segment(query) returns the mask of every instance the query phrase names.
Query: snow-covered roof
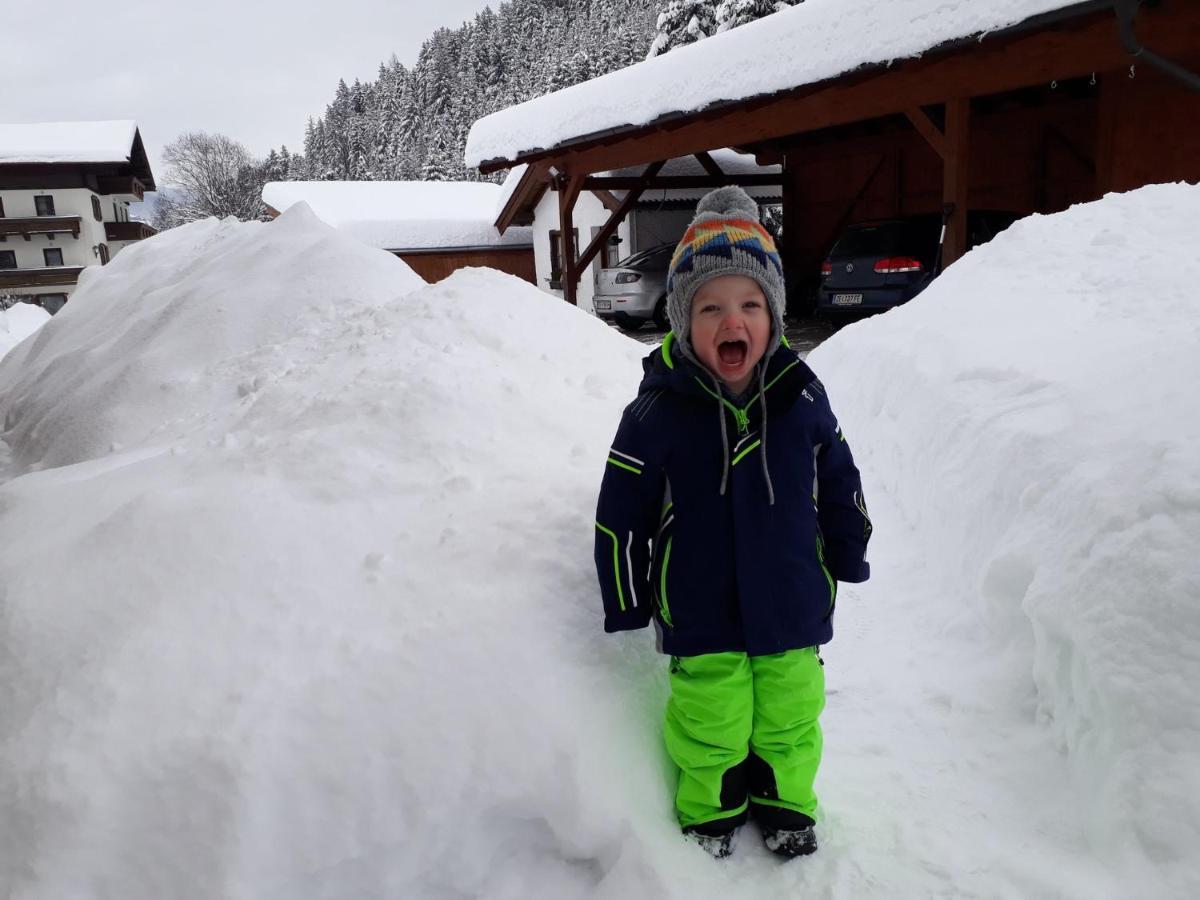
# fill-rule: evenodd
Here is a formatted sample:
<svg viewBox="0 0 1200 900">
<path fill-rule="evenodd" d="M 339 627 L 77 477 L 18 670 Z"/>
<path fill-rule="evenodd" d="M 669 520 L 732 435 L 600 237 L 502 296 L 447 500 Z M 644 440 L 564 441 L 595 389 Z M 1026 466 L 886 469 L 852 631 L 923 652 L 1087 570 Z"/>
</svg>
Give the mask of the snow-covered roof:
<svg viewBox="0 0 1200 900">
<path fill-rule="evenodd" d="M 136 122 L 132 120 L 114 120 L 110 121 L 63 122 L 24 124 L 0 124 L 0 163 L 83 163 L 130 162 L 137 130 Z"/>
<path fill-rule="evenodd" d="M 270 182 L 263 189 L 263 202 L 281 213 L 295 203 L 306 202 L 320 219 L 372 246 L 389 250 L 448 249 L 532 244 L 532 233 L 530 228 L 510 228 L 501 236 L 495 227 L 496 210 L 503 194 L 501 186 L 485 182 Z"/>
<path fill-rule="evenodd" d="M 667 114 L 693 112 L 720 102 L 737 101 L 835 78 L 860 67 L 914 57 L 944 43 L 1010 27 L 1038 15 L 1083 4 L 1073 0 L 865 0 L 810 0 L 772 15 L 612 73 L 497 112 L 478 120 L 470 130 L 464 162 L 472 167 L 491 160 L 515 160 L 522 155 L 609 130 L 645 125 Z"/>
</svg>

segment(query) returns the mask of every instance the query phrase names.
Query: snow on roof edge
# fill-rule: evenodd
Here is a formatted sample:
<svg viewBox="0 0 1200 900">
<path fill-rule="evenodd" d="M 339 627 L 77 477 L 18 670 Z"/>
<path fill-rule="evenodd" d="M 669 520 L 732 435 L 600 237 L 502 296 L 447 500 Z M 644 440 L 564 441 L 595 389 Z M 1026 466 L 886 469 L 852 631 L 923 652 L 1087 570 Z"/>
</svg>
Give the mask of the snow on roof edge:
<svg viewBox="0 0 1200 900">
<path fill-rule="evenodd" d="M 472 167 L 509 164 L 540 153 L 591 142 L 615 133 L 650 126 L 841 77 L 868 67 L 876 67 L 1022 27 L 1048 16 L 1073 17 L 1109 7 L 1103 0 L 995 0 L 985 9 L 972 0 L 891 0 L 883 11 L 871 0 L 811 0 L 668 53 L 487 115 L 473 123 L 464 153 L 464 163 Z M 794 45 L 802 41 L 815 50 L 793 65 Z M 731 93 L 726 85 L 737 79 L 749 87 Z M 694 97 L 694 105 L 681 110 L 679 98 Z M 762 66 L 763 59 L 783 60 L 780 66 Z M 875 36 L 874 42 L 860 40 L 863 33 Z M 737 78 L 724 78 L 732 67 Z M 856 55 L 845 48 L 862 46 Z"/>
<path fill-rule="evenodd" d="M 0 124 L 0 164 L 38 163 L 43 164 L 70 163 L 126 163 L 132 161 L 133 148 L 138 132 L 136 119 Z"/>
</svg>

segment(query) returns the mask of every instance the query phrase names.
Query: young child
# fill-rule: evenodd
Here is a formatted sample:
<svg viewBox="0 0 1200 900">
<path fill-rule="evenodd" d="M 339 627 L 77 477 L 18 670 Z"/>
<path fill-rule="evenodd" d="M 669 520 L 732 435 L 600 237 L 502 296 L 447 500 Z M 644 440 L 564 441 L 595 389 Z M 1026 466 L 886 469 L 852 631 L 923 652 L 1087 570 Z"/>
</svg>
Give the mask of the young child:
<svg viewBox="0 0 1200 900">
<path fill-rule="evenodd" d="M 598 503 L 595 558 L 603 596 L 606 632 L 640 629 L 655 619 L 663 652 L 671 656 L 665 734 L 667 749 L 679 772 L 675 809 L 682 828 L 718 859 L 730 853 L 733 832 L 753 814 L 771 851 L 791 857 L 816 851 L 814 778 L 823 749 L 818 717 L 824 706 L 824 676 L 817 648 L 831 639 L 837 581 L 862 582 L 870 575 L 864 553 L 871 531 L 858 472 L 820 381 L 783 341 L 784 277 L 774 242 L 758 221 L 757 204 L 737 187 L 709 192 L 675 252 L 668 277 L 668 314 L 673 330 L 644 363 L 645 374 L 637 399 L 626 408 L 611 449 Z"/>
</svg>

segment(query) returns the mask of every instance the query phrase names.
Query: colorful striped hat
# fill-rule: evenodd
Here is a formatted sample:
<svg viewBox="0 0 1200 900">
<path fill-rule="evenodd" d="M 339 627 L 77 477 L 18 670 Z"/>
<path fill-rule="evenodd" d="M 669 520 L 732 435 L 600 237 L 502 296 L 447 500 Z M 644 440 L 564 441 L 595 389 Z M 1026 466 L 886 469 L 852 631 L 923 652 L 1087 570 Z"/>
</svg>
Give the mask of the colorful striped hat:
<svg viewBox="0 0 1200 900">
<path fill-rule="evenodd" d="M 724 275 L 744 275 L 757 281 L 766 296 L 772 319 L 772 331 L 766 351 L 768 357 L 776 349 L 783 332 L 783 316 L 785 308 L 785 286 L 781 261 L 773 239 L 760 223 L 757 202 L 738 186 L 725 186 L 710 192 L 699 201 L 695 217 L 675 250 L 668 273 L 667 290 L 667 314 L 681 353 L 696 362 L 690 339 L 691 302 L 696 292 L 707 280 Z"/>
</svg>

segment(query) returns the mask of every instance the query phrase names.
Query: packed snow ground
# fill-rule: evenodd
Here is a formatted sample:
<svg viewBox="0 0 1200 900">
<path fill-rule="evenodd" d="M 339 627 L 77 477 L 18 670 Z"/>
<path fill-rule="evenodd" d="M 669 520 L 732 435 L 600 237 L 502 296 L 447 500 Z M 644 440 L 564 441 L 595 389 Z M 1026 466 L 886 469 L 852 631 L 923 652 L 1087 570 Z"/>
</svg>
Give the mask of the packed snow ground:
<svg viewBox="0 0 1200 900">
<path fill-rule="evenodd" d="M 472 269 L 427 287 L 397 258 L 362 246 L 298 207 L 268 225 L 201 222 L 132 246 L 87 282 L 60 314 L 0 363 L 0 402 L 9 452 L 0 506 L 0 895 L 18 897 L 416 897 L 1195 896 L 1200 714 L 1189 691 L 1200 675 L 1198 426 L 1197 277 L 1189 236 L 1200 211 L 1200 188 L 1156 187 L 1022 223 L 958 263 L 908 308 L 847 328 L 812 354 L 862 466 L 876 525 L 872 581 L 840 592 L 837 636 L 825 653 L 830 690 L 820 853 L 782 865 L 745 829 L 736 857 L 720 865 L 677 836 L 659 730 L 666 676 L 648 634 L 603 636 L 591 558 L 594 498 L 611 432 L 638 379 L 644 347 L 507 275 Z"/>
</svg>

